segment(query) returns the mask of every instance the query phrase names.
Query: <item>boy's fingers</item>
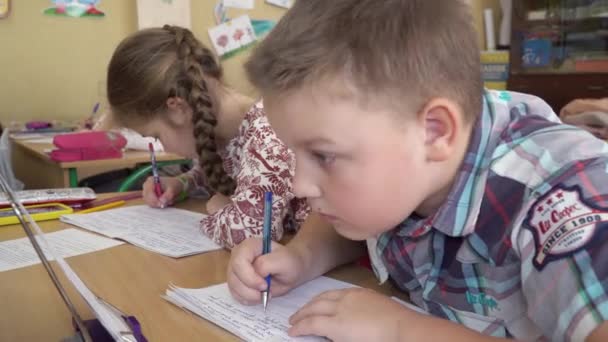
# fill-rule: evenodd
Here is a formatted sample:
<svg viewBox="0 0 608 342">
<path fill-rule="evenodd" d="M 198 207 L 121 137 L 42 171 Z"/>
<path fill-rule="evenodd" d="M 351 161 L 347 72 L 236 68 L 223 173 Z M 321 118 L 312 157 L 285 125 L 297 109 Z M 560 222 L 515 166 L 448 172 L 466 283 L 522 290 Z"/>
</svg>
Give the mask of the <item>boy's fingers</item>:
<svg viewBox="0 0 608 342">
<path fill-rule="evenodd" d="M 252 266 L 251 261 L 246 258 L 238 257 L 233 260 L 231 264 L 232 272 L 239 281 L 249 288 L 256 289 L 259 291 L 262 291 L 266 289 L 266 283 L 263 277 L 259 274 L 256 271 Z"/>
<path fill-rule="evenodd" d="M 342 298 L 343 298 L 346 293 L 347 290 L 330 290 L 322 293 L 312 299 L 315 300 L 327 300 L 336 301 Z"/>
<path fill-rule="evenodd" d="M 289 329 L 288 334 L 293 337 L 298 336 L 314 335 L 327 337 L 331 339 L 330 333 L 332 328 L 335 324 L 334 320 L 327 316 L 315 316 L 313 317 L 309 317 L 300 321 Z"/>
<path fill-rule="evenodd" d="M 239 302 L 246 305 L 250 305 L 260 303 L 261 299 L 260 291 L 254 288 L 249 287 L 240 281 L 232 271 L 228 275 L 228 279 L 229 289 L 233 297 Z"/>
<path fill-rule="evenodd" d="M 304 306 L 293 315 L 289 319 L 289 323 L 293 325 L 297 325 L 301 321 L 305 320 L 305 319 L 317 316 L 331 316 L 335 315 L 336 311 L 336 302 L 332 300 L 317 299 L 310 302 Z"/>
</svg>

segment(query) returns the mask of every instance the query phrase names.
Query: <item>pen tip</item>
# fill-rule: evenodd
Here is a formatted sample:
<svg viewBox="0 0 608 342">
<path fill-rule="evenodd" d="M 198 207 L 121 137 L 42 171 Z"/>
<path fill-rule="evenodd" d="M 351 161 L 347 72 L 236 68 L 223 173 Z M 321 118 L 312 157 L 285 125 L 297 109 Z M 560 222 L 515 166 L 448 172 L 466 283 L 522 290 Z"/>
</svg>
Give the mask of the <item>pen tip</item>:
<svg viewBox="0 0 608 342">
<path fill-rule="evenodd" d="M 262 300 L 264 312 L 266 312 L 268 301 L 268 291 L 264 291 L 263 293 L 262 291 Z"/>
</svg>

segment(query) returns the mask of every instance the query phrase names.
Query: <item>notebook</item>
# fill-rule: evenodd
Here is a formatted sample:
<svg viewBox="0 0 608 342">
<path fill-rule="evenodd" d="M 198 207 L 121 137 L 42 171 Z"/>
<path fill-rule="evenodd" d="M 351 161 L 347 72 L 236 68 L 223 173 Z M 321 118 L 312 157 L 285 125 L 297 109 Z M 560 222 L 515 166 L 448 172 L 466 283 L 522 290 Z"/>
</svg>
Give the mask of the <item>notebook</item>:
<svg viewBox="0 0 608 342">
<path fill-rule="evenodd" d="M 166 292 L 165 297 L 168 301 L 193 313 L 219 326 L 246 341 L 326 341 L 326 339 L 316 337 L 292 338 L 288 336 L 287 331 L 290 326 L 288 322 L 289 317 L 315 296 L 328 290 L 353 287 L 354 285 L 326 277 L 321 277 L 304 284 L 281 297 L 272 298 L 265 314 L 261 304 L 252 306 L 245 306 L 234 300 L 230 294 L 226 283 L 198 289 L 189 289 L 172 286 Z"/>
<path fill-rule="evenodd" d="M 63 215 L 60 219 L 64 222 L 113 238 L 119 239 L 153 252 L 175 258 L 187 256 L 220 249 L 222 248 L 207 237 L 200 231 L 200 221 L 205 215 L 200 213 L 174 208 L 157 209 L 143 205 L 120 208 L 84 214 L 75 214 Z"/>
<path fill-rule="evenodd" d="M 164 298 L 170 302 L 195 314 L 219 326 L 240 338 L 246 341 L 258 342 L 265 341 L 328 341 L 324 338 L 312 336 L 293 338 L 288 336 L 287 331 L 290 326 L 288 322 L 290 316 L 316 296 L 326 291 L 349 288 L 358 286 L 349 283 L 322 276 L 304 284 L 299 287 L 280 297 L 272 298 L 265 314 L 261 304 L 250 306 L 243 305 L 234 300 L 230 294 L 226 283 L 215 285 L 209 287 L 197 289 L 180 288 L 172 285 L 166 292 Z M 424 313 L 421 309 L 403 301 L 397 300 L 403 305 L 416 311 Z"/>
</svg>

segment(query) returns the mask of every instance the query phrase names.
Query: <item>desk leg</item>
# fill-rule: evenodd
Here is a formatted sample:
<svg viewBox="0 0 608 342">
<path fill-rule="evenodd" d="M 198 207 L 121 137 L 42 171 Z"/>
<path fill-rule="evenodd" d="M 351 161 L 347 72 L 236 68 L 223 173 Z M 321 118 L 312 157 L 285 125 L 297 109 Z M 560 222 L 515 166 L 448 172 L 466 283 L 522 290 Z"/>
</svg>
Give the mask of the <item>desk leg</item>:
<svg viewBox="0 0 608 342">
<path fill-rule="evenodd" d="M 78 187 L 78 180 L 77 169 L 75 168 L 69 168 L 69 186 L 72 188 Z"/>
</svg>

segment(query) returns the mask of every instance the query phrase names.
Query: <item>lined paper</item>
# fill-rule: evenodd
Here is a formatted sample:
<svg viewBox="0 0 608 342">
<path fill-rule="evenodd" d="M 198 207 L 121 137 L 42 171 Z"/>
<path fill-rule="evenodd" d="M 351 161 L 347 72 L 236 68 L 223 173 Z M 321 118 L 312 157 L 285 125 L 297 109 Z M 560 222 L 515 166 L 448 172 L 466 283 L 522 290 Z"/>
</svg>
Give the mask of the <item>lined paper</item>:
<svg viewBox="0 0 608 342">
<path fill-rule="evenodd" d="M 234 300 L 230 294 L 226 283 L 199 289 L 186 289 L 173 286 L 166 291 L 166 299 L 178 306 L 182 307 L 215 324 L 227 330 L 242 339 L 249 341 L 326 341 L 326 339 L 314 336 L 294 338 L 288 336 L 287 331 L 290 326 L 288 322 L 289 317 L 314 297 L 324 291 L 354 287 L 354 285 L 326 277 L 320 277 L 299 287 L 280 297 L 272 298 L 265 314 L 261 304 L 253 306 L 245 306 Z"/>
<path fill-rule="evenodd" d="M 123 244 L 123 242 L 107 238 L 72 228 L 51 233 L 45 234 L 48 242 L 59 256 L 63 258 L 89 253 L 109 248 Z M 0 272 L 24 267 L 39 264 L 40 260 L 28 238 L 26 237 L 17 239 L 0 242 Z M 49 252 L 43 246 L 43 251 L 48 260 L 53 260 Z M 38 243 L 42 246 L 45 245 Z"/>
<path fill-rule="evenodd" d="M 61 221 L 113 238 L 117 238 L 153 252 L 176 258 L 217 250 L 222 248 L 206 236 L 200 230 L 200 220 L 206 215 L 185 210 L 174 208 L 157 209 L 143 205 L 120 208 L 84 214 L 70 214 L 61 216 Z"/>
</svg>

